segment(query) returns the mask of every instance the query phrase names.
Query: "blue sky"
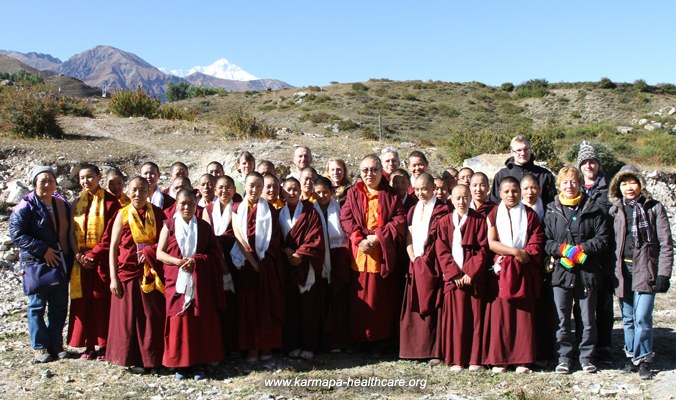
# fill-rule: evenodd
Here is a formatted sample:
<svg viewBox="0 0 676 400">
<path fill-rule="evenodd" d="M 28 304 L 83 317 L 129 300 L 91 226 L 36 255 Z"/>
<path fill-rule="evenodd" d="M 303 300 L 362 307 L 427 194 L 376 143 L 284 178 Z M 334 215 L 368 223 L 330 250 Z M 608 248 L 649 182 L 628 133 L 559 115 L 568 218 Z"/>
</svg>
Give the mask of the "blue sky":
<svg viewBox="0 0 676 400">
<path fill-rule="evenodd" d="M 295 86 L 326 85 L 331 81 L 354 82 L 377 78 L 400 80 L 438 80 L 455 82 L 478 81 L 493 85 L 509 82 L 520 83 L 529 79 L 544 78 L 551 82 L 570 81 L 598 81 L 602 76 L 618 82 L 644 79 L 649 83 L 675 83 L 676 59 L 673 42 L 673 18 L 676 13 L 676 2 L 672 1 L 527 1 L 397 1 L 340 0 L 335 2 L 313 1 L 206 1 L 178 2 L 147 0 L 87 1 L 25 1 L 3 4 L 0 28 L 0 49 L 48 53 L 63 59 L 98 45 L 110 45 L 136 54 L 157 67 L 180 69 L 208 65 L 222 56 L 256 76 L 281 79 Z"/>
</svg>

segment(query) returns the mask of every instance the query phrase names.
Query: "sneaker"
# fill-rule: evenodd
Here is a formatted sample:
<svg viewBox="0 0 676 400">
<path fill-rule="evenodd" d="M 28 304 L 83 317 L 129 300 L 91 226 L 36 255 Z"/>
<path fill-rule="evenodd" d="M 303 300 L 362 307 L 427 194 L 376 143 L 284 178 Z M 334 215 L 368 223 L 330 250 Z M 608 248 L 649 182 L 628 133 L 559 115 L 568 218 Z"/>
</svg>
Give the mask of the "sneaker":
<svg viewBox="0 0 676 400">
<path fill-rule="evenodd" d="M 565 362 L 561 362 L 563 363 L 558 364 L 556 368 L 555 367 L 555 372 L 559 374 L 570 374 L 570 367 L 569 363 Z"/>
<path fill-rule="evenodd" d="M 490 370 L 494 373 L 502 374 L 507 372 L 507 368 L 505 367 L 494 367 Z"/>
<path fill-rule="evenodd" d="M 139 375 L 143 375 L 147 372 L 145 368 L 141 366 L 132 366 L 128 368 L 128 372 L 132 374 Z"/>
<path fill-rule="evenodd" d="M 176 380 L 184 380 L 185 378 L 185 376 L 183 372 L 181 371 L 176 371 L 174 376 Z"/>
<path fill-rule="evenodd" d="M 586 363 L 581 363 L 582 370 L 587 373 L 596 373 L 597 371 L 597 369 L 595 365 L 589 362 L 584 362 Z"/>
<path fill-rule="evenodd" d="M 34 352 L 34 357 L 33 362 L 41 364 L 50 362 L 55 361 L 55 358 L 51 355 L 47 349 L 43 348 L 41 349 L 35 349 Z"/>
<path fill-rule="evenodd" d="M 428 361 L 428 365 L 432 367 L 435 366 L 439 365 L 441 364 L 441 360 L 437 358 L 433 358 Z"/>
<path fill-rule="evenodd" d="M 461 372 L 463 369 L 464 368 L 460 365 L 453 365 L 450 367 L 450 371 L 453 372 Z"/>
<path fill-rule="evenodd" d="M 479 365 L 470 365 L 468 369 L 471 372 L 475 372 L 483 370 L 483 366 Z"/>
<path fill-rule="evenodd" d="M 625 364 L 625 365 L 620 371 L 624 373 L 634 373 L 638 372 L 639 368 L 632 362 L 630 361 Z"/>
<path fill-rule="evenodd" d="M 206 375 L 204 371 L 198 370 L 199 371 L 195 371 L 193 378 L 196 381 L 200 381 L 206 379 Z"/>
<path fill-rule="evenodd" d="M 289 357 L 292 358 L 297 358 L 299 357 L 301 353 L 301 349 L 298 348 L 298 349 L 291 350 L 288 354 Z"/>
<path fill-rule="evenodd" d="M 515 370 L 516 373 L 521 374 L 528 374 L 532 372 L 531 369 L 525 366 L 517 366 Z"/>
<path fill-rule="evenodd" d="M 641 362 L 638 367 L 638 370 L 639 378 L 643 380 L 647 380 L 652 378 L 652 373 L 650 368 L 650 364 L 647 362 Z"/>
<path fill-rule="evenodd" d="M 62 360 L 67 359 L 71 357 L 71 355 L 67 350 L 62 347 L 53 347 L 55 348 L 50 348 L 49 352 L 55 359 Z"/>
</svg>

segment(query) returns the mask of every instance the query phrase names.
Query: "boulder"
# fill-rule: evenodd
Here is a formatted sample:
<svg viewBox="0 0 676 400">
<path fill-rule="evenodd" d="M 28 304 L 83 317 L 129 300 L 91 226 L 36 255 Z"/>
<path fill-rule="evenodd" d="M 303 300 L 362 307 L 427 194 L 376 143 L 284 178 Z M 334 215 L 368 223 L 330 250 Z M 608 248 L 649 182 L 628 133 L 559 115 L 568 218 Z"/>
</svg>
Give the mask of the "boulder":
<svg viewBox="0 0 676 400">
<path fill-rule="evenodd" d="M 638 120 L 638 125 L 641 126 L 642 126 L 648 123 L 648 120 L 644 118 Z"/>
<path fill-rule="evenodd" d="M 667 113 L 667 114 L 671 116 L 672 115 L 676 114 L 676 107 L 671 107 Z"/>
<path fill-rule="evenodd" d="M 617 133 L 621 134 L 625 134 L 632 133 L 633 131 L 633 127 L 627 126 L 618 126 L 616 129 Z"/>
<path fill-rule="evenodd" d="M 15 205 L 19 203 L 23 197 L 25 197 L 31 190 L 22 182 L 17 180 L 9 184 L 8 194 L 5 201 L 8 205 Z"/>
<path fill-rule="evenodd" d="M 505 161 L 511 156 L 508 154 L 483 154 L 463 161 L 463 167 L 467 167 L 472 168 L 473 171 L 478 172 L 482 172 L 486 174 L 491 181 L 496 173 L 505 166 Z"/>
<path fill-rule="evenodd" d="M 653 131 L 657 129 L 661 129 L 662 128 L 662 124 L 658 122 L 652 122 L 644 125 L 644 129 L 648 131 Z"/>
</svg>

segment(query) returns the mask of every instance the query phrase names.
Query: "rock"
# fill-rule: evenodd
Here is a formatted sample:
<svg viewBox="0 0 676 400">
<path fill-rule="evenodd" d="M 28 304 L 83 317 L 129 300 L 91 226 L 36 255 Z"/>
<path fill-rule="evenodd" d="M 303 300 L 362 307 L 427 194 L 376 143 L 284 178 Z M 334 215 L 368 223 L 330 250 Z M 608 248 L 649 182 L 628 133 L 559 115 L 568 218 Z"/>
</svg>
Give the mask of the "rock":
<svg viewBox="0 0 676 400">
<path fill-rule="evenodd" d="M 24 183 L 20 181 L 15 181 L 9 184 L 9 193 L 6 197 L 5 202 L 10 205 L 15 205 L 19 203 L 23 197 L 25 197 L 30 191 Z"/>
<path fill-rule="evenodd" d="M 676 114 L 676 107 L 671 107 L 667 113 L 670 116 Z"/>
<path fill-rule="evenodd" d="M 12 239 L 8 236 L 3 236 L 5 237 L 0 238 L 0 245 L 4 245 L 11 246 L 13 243 Z"/>
<path fill-rule="evenodd" d="M 70 179 L 75 180 L 77 180 L 79 177 L 79 173 L 81 169 L 81 166 L 79 162 L 73 164 L 70 169 L 69 174 Z"/>
<path fill-rule="evenodd" d="M 0 251 L 4 251 L 3 252 L 8 250 L 12 247 L 10 245 L 0 244 Z"/>
<path fill-rule="evenodd" d="M 47 379 L 53 377 L 54 375 L 54 373 L 49 369 L 47 369 L 42 372 L 41 376 L 43 379 Z"/>
<path fill-rule="evenodd" d="M 73 189 L 78 185 L 75 183 L 69 178 L 65 176 L 61 176 L 57 178 L 57 185 L 62 188 L 67 189 Z"/>
<path fill-rule="evenodd" d="M 471 168 L 476 172 L 484 172 L 492 181 L 492 179 L 498 171 L 504 167 L 504 162 L 510 156 L 507 154 L 483 154 L 463 161 L 463 167 L 467 167 Z"/>
<path fill-rule="evenodd" d="M 642 126 L 648 123 L 648 120 L 644 118 L 638 120 L 638 125 L 641 126 Z"/>
<path fill-rule="evenodd" d="M 400 145 L 400 147 L 404 147 L 409 148 L 415 147 L 415 143 L 411 142 L 401 142 Z"/>
<path fill-rule="evenodd" d="M 654 170 L 650 172 L 647 172 L 645 176 L 646 176 L 647 179 L 657 179 L 658 177 L 658 172 L 655 170 Z"/>
<path fill-rule="evenodd" d="M 649 131 L 653 131 L 656 129 L 660 129 L 662 128 L 662 124 L 658 122 L 652 122 L 644 125 L 644 129 Z"/>
<path fill-rule="evenodd" d="M 617 133 L 621 134 L 625 134 L 632 133 L 633 131 L 633 127 L 627 126 L 618 126 L 616 129 Z"/>
</svg>

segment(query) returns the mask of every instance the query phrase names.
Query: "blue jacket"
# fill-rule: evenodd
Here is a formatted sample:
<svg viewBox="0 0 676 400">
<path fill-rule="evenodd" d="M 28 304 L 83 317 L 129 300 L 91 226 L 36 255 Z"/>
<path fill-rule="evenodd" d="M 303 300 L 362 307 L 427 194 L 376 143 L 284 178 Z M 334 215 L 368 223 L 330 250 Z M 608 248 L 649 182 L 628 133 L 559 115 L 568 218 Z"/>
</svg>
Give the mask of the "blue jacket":
<svg viewBox="0 0 676 400">
<path fill-rule="evenodd" d="M 12 241 L 20 250 L 21 261 L 39 262 L 44 263 L 44 255 L 48 247 L 59 249 L 59 240 L 56 228 L 53 223 L 46 205 L 33 191 L 23 198 L 13 210 L 9 222 L 9 230 Z M 71 223 L 69 203 L 59 195 L 53 195 L 63 200 L 68 216 L 65 221 L 59 222 L 68 224 L 69 232 Z M 69 251 L 64 254 L 69 273 L 72 265 L 73 252 Z"/>
</svg>

